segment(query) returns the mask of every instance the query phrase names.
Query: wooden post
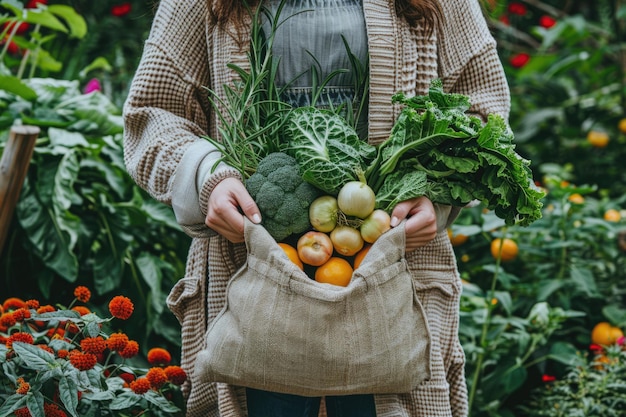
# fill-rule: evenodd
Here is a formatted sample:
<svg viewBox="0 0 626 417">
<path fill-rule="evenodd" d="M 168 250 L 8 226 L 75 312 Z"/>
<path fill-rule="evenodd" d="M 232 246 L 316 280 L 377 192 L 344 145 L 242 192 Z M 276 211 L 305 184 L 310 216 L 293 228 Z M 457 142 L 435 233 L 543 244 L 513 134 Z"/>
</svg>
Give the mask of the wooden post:
<svg viewBox="0 0 626 417">
<path fill-rule="evenodd" d="M 12 126 L 4 151 L 0 160 L 0 254 L 2 252 L 15 207 L 18 201 L 19 197 L 30 163 L 35 143 L 41 129 L 35 126 L 22 126 Z"/>
</svg>

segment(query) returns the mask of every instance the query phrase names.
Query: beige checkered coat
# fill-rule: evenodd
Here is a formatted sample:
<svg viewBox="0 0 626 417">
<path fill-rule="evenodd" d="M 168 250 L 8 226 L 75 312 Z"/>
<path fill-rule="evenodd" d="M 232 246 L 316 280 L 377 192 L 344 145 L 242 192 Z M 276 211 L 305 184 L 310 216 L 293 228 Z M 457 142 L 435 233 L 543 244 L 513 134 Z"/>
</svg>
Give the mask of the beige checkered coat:
<svg viewBox="0 0 626 417">
<path fill-rule="evenodd" d="M 212 188 L 225 177 L 238 175 L 233 169 L 223 165 L 213 172 L 209 169 L 217 157 L 215 149 L 198 136 L 206 134 L 217 135 L 216 118 L 207 101 L 207 86 L 220 92 L 223 84 L 232 81 L 235 75 L 226 68 L 227 62 L 246 66 L 246 41 L 238 43 L 226 32 L 208 29 L 207 21 L 207 0 L 161 0 L 160 4 L 125 106 L 125 159 L 130 175 L 156 199 L 172 206 L 180 226 L 193 238 L 185 277 L 173 288 L 167 303 L 182 325 L 182 365 L 191 377 L 185 388 L 188 416 L 245 416 L 245 389 L 198 380 L 193 373 L 195 355 L 202 347 L 204 330 L 223 305 L 227 280 L 245 260 L 245 249 L 218 236 L 204 225 L 205 208 Z M 421 27 L 412 28 L 395 16 L 393 0 L 363 0 L 369 42 L 370 74 L 369 137 L 373 144 L 386 139 L 399 109 L 390 105 L 391 95 L 399 90 L 411 95 L 425 93 L 431 80 L 437 77 L 442 79 L 446 90 L 470 95 L 474 112 L 483 116 L 492 112 L 508 117 L 509 92 L 493 39 L 487 27 L 477 0 L 440 0 L 447 18 L 442 31 L 427 39 Z M 410 393 L 375 396 L 378 417 L 420 416 L 429 417 L 466 416 L 468 411 L 464 369 L 464 355 L 458 339 L 458 305 L 461 288 L 453 250 L 442 227 L 438 237 L 427 246 L 407 255 L 419 297 L 427 314 L 432 337 L 433 378 Z M 445 218 L 450 209 L 440 208 L 439 214 Z"/>
</svg>

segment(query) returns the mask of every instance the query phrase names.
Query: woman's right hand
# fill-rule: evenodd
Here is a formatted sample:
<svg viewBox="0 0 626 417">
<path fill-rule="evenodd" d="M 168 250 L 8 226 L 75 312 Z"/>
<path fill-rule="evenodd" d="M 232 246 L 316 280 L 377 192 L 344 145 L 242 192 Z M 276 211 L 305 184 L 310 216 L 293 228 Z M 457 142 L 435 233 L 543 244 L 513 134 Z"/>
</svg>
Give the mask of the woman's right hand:
<svg viewBox="0 0 626 417">
<path fill-rule="evenodd" d="M 244 223 L 243 214 L 255 223 L 260 223 L 261 219 L 260 212 L 256 204 L 246 189 L 243 183 L 238 178 L 226 178 L 216 185 L 211 193 L 209 198 L 205 223 L 208 227 L 220 234 L 233 243 L 239 243 L 244 241 Z"/>
</svg>

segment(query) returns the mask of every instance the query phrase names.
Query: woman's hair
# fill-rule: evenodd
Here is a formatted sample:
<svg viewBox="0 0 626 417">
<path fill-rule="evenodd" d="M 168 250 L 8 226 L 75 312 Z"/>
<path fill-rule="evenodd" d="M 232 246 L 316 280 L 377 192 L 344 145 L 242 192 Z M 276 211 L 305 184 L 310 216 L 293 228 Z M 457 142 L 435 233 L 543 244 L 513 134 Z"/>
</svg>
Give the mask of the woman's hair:
<svg viewBox="0 0 626 417">
<path fill-rule="evenodd" d="M 441 7 L 438 0 L 395 0 L 395 7 L 397 15 L 406 19 L 412 25 L 423 19 L 428 34 L 432 33 L 434 28 L 441 24 L 443 17 Z M 210 16 L 213 24 L 223 27 L 231 21 L 235 22 L 236 27 L 242 24 L 245 16 L 248 12 L 246 4 L 251 7 L 256 7 L 261 0 L 207 0 L 209 3 Z"/>
</svg>

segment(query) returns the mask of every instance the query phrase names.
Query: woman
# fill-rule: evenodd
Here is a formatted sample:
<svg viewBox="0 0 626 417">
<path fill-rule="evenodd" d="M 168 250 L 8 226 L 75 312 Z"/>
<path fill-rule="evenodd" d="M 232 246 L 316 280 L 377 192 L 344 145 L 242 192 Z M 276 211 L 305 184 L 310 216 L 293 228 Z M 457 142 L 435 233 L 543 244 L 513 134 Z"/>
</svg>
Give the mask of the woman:
<svg viewBox="0 0 626 417">
<path fill-rule="evenodd" d="M 211 169 L 220 155 L 201 135 L 217 137 L 219 120 L 209 104 L 207 86 L 223 97 L 223 85 L 237 80 L 237 75 L 226 67 L 230 63 L 245 67 L 249 45 L 249 15 L 241 0 L 161 0 L 154 22 L 125 106 L 125 158 L 128 170 L 137 183 L 158 200 L 172 206 L 179 224 L 193 238 L 188 258 L 186 275 L 171 292 L 167 303 L 182 324 L 182 365 L 191 377 L 185 388 L 188 416 L 262 416 L 261 407 L 285 404 L 291 398 L 197 379 L 193 374 L 194 360 L 202 345 L 202 334 L 224 304 L 227 280 L 245 260 L 243 241 L 243 215 L 256 223 L 261 222 L 259 210 L 247 193 L 236 170 L 221 163 L 215 171 Z M 373 145 L 382 142 L 388 135 L 400 108 L 391 105 L 391 95 L 400 90 L 408 95 L 425 94 L 432 79 L 441 78 L 445 90 L 470 96 L 473 105 L 471 111 L 483 117 L 492 112 L 508 118 L 509 92 L 493 39 L 482 15 L 478 0 L 286 0 L 292 11 L 313 9 L 316 13 L 298 15 L 312 23 L 296 19 L 286 24 L 282 39 L 277 35 L 277 53 L 297 68 L 280 67 L 285 80 L 299 69 L 300 60 L 288 59 L 304 47 L 293 39 L 305 40 L 306 49 L 315 51 L 329 69 L 342 63 L 334 57 L 337 43 L 324 36 L 330 30 L 345 36 L 357 57 L 369 56 L 369 92 L 366 123 L 367 138 Z M 335 403 L 326 398 L 328 414 L 332 415 L 331 406 L 363 407 L 351 415 L 368 416 L 467 416 L 464 356 L 457 336 L 460 283 L 454 253 L 444 230 L 458 212 L 448 207 L 435 206 L 425 197 L 399 203 L 392 215 L 394 227 L 405 217 L 406 257 L 432 333 L 432 378 L 410 393 L 382 395 L 340 398 Z M 301 396 L 294 398 L 303 415 L 317 415 L 318 402 L 313 404 L 311 414 L 306 414 Z M 296 416 L 291 411 L 273 416 Z"/>
</svg>

